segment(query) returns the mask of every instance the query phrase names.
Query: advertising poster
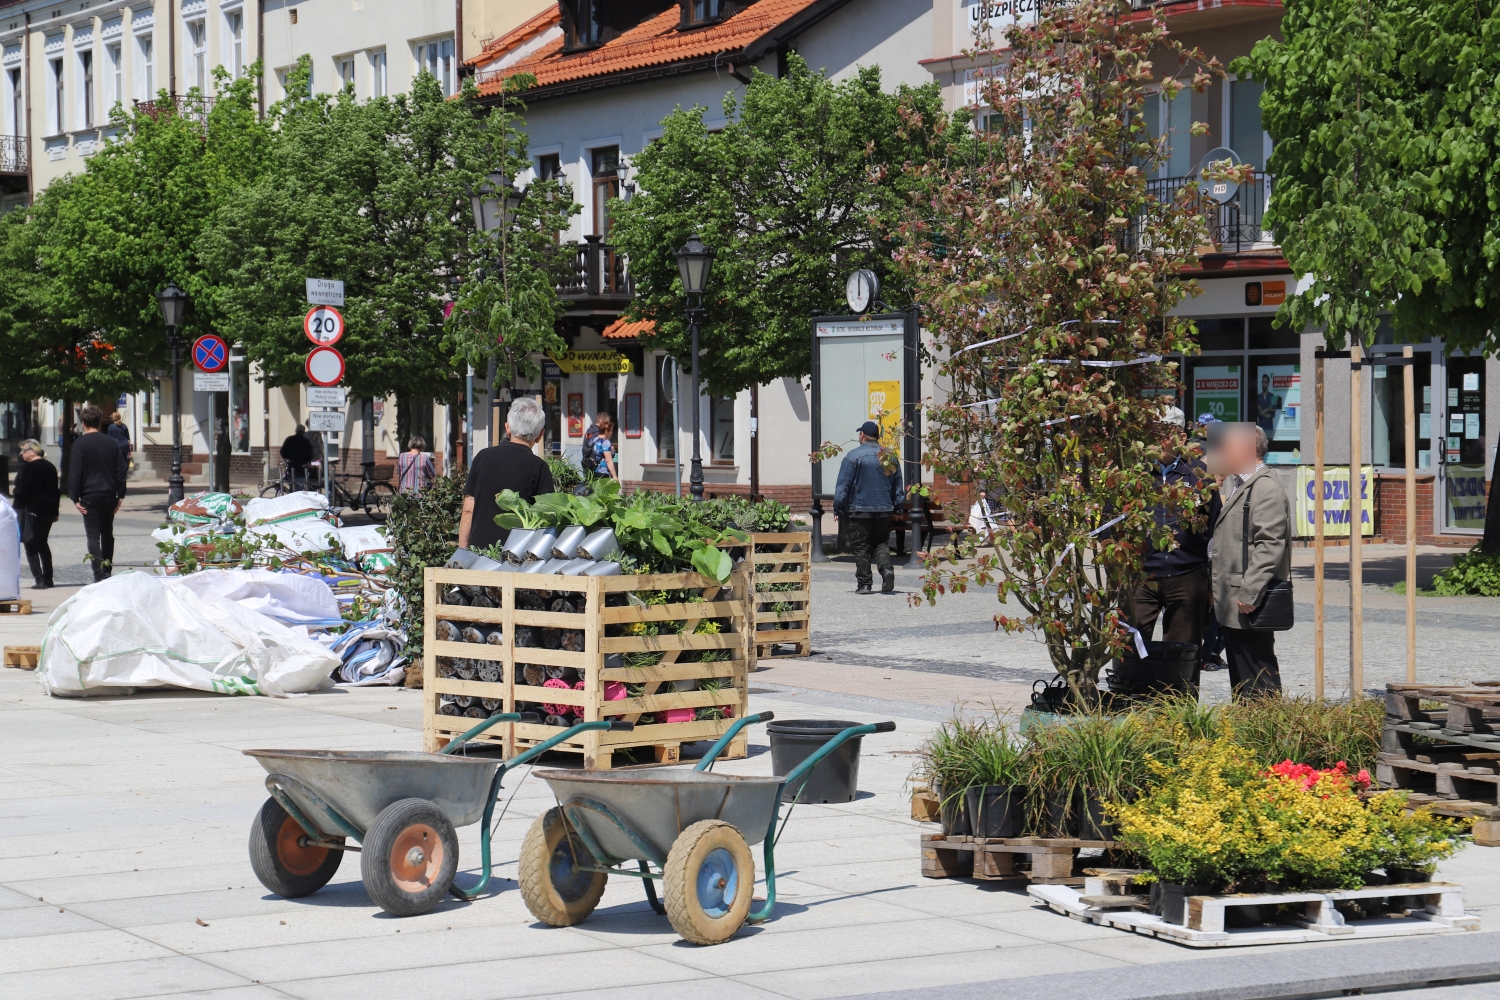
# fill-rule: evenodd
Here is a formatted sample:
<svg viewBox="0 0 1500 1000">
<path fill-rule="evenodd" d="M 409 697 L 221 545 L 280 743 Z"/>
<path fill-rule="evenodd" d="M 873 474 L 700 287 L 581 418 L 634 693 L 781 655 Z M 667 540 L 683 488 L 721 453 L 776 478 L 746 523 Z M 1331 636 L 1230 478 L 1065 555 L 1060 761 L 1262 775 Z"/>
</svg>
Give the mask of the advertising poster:
<svg viewBox="0 0 1500 1000">
<path fill-rule="evenodd" d="M 1324 537 L 1348 537 L 1351 503 L 1349 468 L 1344 466 L 1325 466 L 1325 479 L 1322 485 L 1324 500 Z M 1309 465 L 1298 466 L 1295 520 L 1295 533 L 1297 537 L 1313 537 L 1315 533 L 1315 468 Z M 1362 536 L 1373 535 L 1373 466 L 1364 466 L 1361 470 L 1361 511 Z"/>
<path fill-rule="evenodd" d="M 1300 364 L 1258 366 L 1255 404 L 1255 420 L 1265 430 L 1270 441 L 1292 441 L 1300 443 L 1300 397 L 1301 385 Z"/>
<path fill-rule="evenodd" d="M 567 401 L 567 432 L 569 437 L 582 437 L 584 433 L 584 415 L 583 394 L 579 393 L 568 394 Z"/>
<path fill-rule="evenodd" d="M 881 427 L 881 444 L 886 447 L 895 447 L 899 441 L 901 422 L 901 386 L 899 380 L 868 381 L 869 419 L 876 421 Z"/>
<path fill-rule="evenodd" d="M 1448 527 L 1455 528 L 1483 529 L 1485 524 L 1486 499 L 1485 492 L 1485 467 L 1480 465 L 1447 464 L 1444 471 L 1445 501 Z"/>
<path fill-rule="evenodd" d="M 1193 403 L 1189 417 L 1196 419 L 1204 414 L 1211 414 L 1218 420 L 1228 422 L 1240 421 L 1240 394 L 1241 366 L 1236 365 L 1220 366 L 1199 366 L 1192 373 Z"/>
</svg>

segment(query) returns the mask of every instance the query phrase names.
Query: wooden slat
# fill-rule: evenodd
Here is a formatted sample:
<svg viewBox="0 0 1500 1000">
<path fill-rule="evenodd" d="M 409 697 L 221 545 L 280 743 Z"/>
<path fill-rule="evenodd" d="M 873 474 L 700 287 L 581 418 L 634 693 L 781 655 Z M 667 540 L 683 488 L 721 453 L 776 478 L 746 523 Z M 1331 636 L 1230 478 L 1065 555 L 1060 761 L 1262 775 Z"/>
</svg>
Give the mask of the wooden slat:
<svg viewBox="0 0 1500 1000">
<path fill-rule="evenodd" d="M 588 617 L 586 613 L 573 613 L 527 610 L 517 609 L 512 613 L 515 625 L 564 628 L 575 630 L 581 630 L 587 627 Z"/>
<path fill-rule="evenodd" d="M 439 677 L 432 682 L 433 690 L 440 694 L 492 699 L 504 701 L 507 687 L 504 682 L 488 682 Z"/>
<path fill-rule="evenodd" d="M 437 585 L 435 581 L 436 570 L 427 567 L 424 571 L 423 589 L 424 610 L 423 690 L 421 696 L 423 707 L 423 747 L 426 752 L 436 752 L 440 747 L 439 731 L 433 720 L 438 717 L 438 693 L 433 689 L 437 678 L 436 667 L 435 633 Z"/>
<path fill-rule="evenodd" d="M 521 664 L 528 663 L 532 664 L 568 667 L 576 669 L 584 669 L 587 664 L 587 653 L 562 650 L 552 650 L 540 647 L 513 647 L 513 653 L 516 663 Z"/>
<path fill-rule="evenodd" d="M 752 537 L 752 544 L 758 546 L 762 544 L 776 544 L 799 543 L 810 546 L 810 532 L 753 532 Z"/>
<path fill-rule="evenodd" d="M 742 616 L 744 612 L 743 605 L 736 601 L 718 601 L 656 605 L 641 607 L 633 605 L 603 608 L 600 619 L 603 624 L 612 624 L 671 620 L 675 621 L 691 618 L 728 618 Z"/>
<path fill-rule="evenodd" d="M 811 591 L 800 590 L 798 591 L 757 591 L 755 595 L 755 601 L 757 605 L 761 605 L 782 602 L 793 603 L 809 601 L 811 597 Z"/>
<path fill-rule="evenodd" d="M 805 621 L 810 619 L 810 610 L 806 609 L 778 612 L 757 611 L 756 616 L 757 624 L 765 622 Z M 757 634 L 764 630 L 757 629 Z"/>
<path fill-rule="evenodd" d="M 614 681 L 626 683 L 645 683 L 720 677 L 739 670 L 735 660 L 726 661 L 657 664 L 651 666 L 606 668 L 601 671 L 603 681 Z"/>
<path fill-rule="evenodd" d="M 741 642 L 739 634 L 732 632 L 706 634 L 672 634 L 652 636 L 626 636 L 601 639 L 601 648 L 604 653 L 610 653 L 731 649 L 737 648 Z"/>
<path fill-rule="evenodd" d="M 782 583 L 797 583 L 804 584 L 808 582 L 806 573 L 788 572 L 773 572 L 769 573 L 757 573 L 755 579 L 756 586 Z M 768 592 L 757 589 L 757 595 Z"/>
<path fill-rule="evenodd" d="M 698 573 L 683 572 L 679 573 L 655 574 L 632 576 L 614 576 L 590 578 L 599 580 L 605 593 L 651 590 L 665 590 L 703 588 L 719 589 L 720 585 L 716 580 Z"/>
<path fill-rule="evenodd" d="M 500 588 L 517 586 L 524 590 L 561 590 L 584 592 L 587 588 L 586 578 L 521 573 L 510 571 L 486 571 L 443 569 L 438 571 L 440 584 L 446 586 L 458 585 Z"/>
<path fill-rule="evenodd" d="M 583 707 L 589 703 L 586 691 L 569 688 L 551 688 L 518 684 L 513 688 L 513 696 L 516 701 L 527 702 L 543 702 Z"/>
<path fill-rule="evenodd" d="M 439 605 L 435 612 L 435 619 L 458 623 L 474 623 L 494 625 L 503 624 L 503 610 L 499 608 L 490 608 L 456 605 Z"/>
<path fill-rule="evenodd" d="M 431 640 L 426 645 L 435 655 L 456 658 L 479 659 L 504 662 L 506 658 L 505 647 L 486 643 L 474 643 Z"/>
</svg>

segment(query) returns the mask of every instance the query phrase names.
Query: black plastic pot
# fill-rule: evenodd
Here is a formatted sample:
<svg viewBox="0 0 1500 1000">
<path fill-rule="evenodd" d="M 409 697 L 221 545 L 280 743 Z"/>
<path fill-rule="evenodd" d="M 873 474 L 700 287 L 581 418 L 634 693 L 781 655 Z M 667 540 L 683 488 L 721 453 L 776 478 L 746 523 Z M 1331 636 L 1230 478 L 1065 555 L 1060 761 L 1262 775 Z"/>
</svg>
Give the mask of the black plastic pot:
<svg viewBox="0 0 1500 1000">
<path fill-rule="evenodd" d="M 783 801 L 798 801 L 806 803 L 837 803 L 853 801 L 857 792 L 858 768 L 861 738 L 856 737 L 848 740 L 819 762 L 805 778 L 783 790 Z M 860 724 L 855 722 L 832 720 L 792 720 L 769 722 L 767 728 L 770 738 L 773 774 L 785 775 L 843 730 Z"/>
<path fill-rule="evenodd" d="M 973 836 L 988 838 L 1005 838 L 1018 836 L 1023 819 L 1024 805 L 1024 789 L 1016 786 L 998 785 L 994 786 L 974 786 L 965 790 L 965 802 Z"/>
<path fill-rule="evenodd" d="M 1103 802 L 1090 793 L 1080 791 L 1076 805 L 1078 835 L 1080 839 L 1087 840 L 1114 841 L 1117 836 L 1116 826 L 1106 820 Z"/>
<path fill-rule="evenodd" d="M 1146 643 L 1148 655 L 1143 659 L 1131 654 L 1115 661 L 1111 669 L 1109 685 L 1112 692 L 1134 695 L 1145 695 L 1171 692 L 1184 693 L 1194 691 L 1193 678 L 1199 663 L 1199 645 L 1190 643 L 1162 642 L 1151 641 Z"/>
<path fill-rule="evenodd" d="M 1387 866 L 1385 870 L 1386 878 L 1386 884 L 1397 884 L 1426 883 L 1431 882 L 1433 877 L 1432 873 L 1419 870 Z"/>
<path fill-rule="evenodd" d="M 1044 794 L 1044 834 L 1050 838 L 1059 838 L 1076 837 L 1078 828 L 1078 813 L 1075 796 L 1069 792 L 1051 791 Z"/>
<path fill-rule="evenodd" d="M 948 794 L 939 786 L 936 791 L 939 797 L 940 823 L 943 836 L 947 837 L 972 835 L 971 817 L 967 807 L 965 792 Z"/>
<path fill-rule="evenodd" d="M 1151 885 L 1151 912 L 1162 917 L 1165 922 L 1178 925 L 1185 925 L 1187 908 L 1186 899 L 1191 896 L 1216 894 L 1217 890 L 1214 886 L 1194 885 L 1165 884 L 1158 882 Z"/>
</svg>

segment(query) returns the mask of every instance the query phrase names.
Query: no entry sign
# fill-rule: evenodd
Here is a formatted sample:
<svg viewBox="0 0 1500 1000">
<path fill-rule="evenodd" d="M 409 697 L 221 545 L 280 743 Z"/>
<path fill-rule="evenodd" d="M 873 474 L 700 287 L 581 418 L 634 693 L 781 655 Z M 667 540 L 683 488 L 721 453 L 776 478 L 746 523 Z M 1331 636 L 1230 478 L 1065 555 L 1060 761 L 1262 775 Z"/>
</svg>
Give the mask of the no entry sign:
<svg viewBox="0 0 1500 1000">
<path fill-rule="evenodd" d="M 320 346 L 332 346 L 340 340 L 344 333 L 344 320 L 339 310 L 329 305 L 316 305 L 306 313 L 304 321 L 304 330 L 307 337 L 314 344 Z"/>
<path fill-rule="evenodd" d="M 340 352 L 331 347 L 318 347 L 309 353 L 305 365 L 306 374 L 312 383 L 319 386 L 334 386 L 342 380 L 345 370 L 345 362 Z"/>
<path fill-rule="evenodd" d="M 227 367 L 229 354 L 228 346 L 225 340 L 217 335 L 210 334 L 199 337 L 194 343 L 191 354 L 194 365 L 200 372 L 213 373 L 224 371 Z"/>
</svg>

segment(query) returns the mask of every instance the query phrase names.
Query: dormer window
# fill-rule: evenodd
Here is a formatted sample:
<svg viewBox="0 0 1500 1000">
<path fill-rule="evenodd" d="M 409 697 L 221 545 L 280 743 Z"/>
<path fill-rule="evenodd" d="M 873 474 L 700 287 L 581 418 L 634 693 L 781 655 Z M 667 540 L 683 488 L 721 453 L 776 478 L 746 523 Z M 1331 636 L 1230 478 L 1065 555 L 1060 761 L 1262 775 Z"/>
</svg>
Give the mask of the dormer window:
<svg viewBox="0 0 1500 1000">
<path fill-rule="evenodd" d="M 572 52 L 594 48 L 604 44 L 651 18 L 669 10 L 673 0 L 559 0 L 564 38 L 564 52 Z M 726 0 L 711 0 L 715 3 L 722 3 Z"/>
<path fill-rule="evenodd" d="M 602 43 L 602 26 L 597 15 L 597 7 L 605 0 L 563 0 L 560 4 L 565 38 L 564 43 L 564 51 L 575 51 L 592 48 Z"/>
<path fill-rule="evenodd" d="M 690 25 L 697 25 L 711 23 L 720 19 L 721 0 L 686 0 L 687 14 L 687 20 Z"/>
<path fill-rule="evenodd" d="M 682 11 L 679 30 L 691 29 L 719 23 L 731 17 L 752 4 L 755 0 L 678 0 Z"/>
</svg>

